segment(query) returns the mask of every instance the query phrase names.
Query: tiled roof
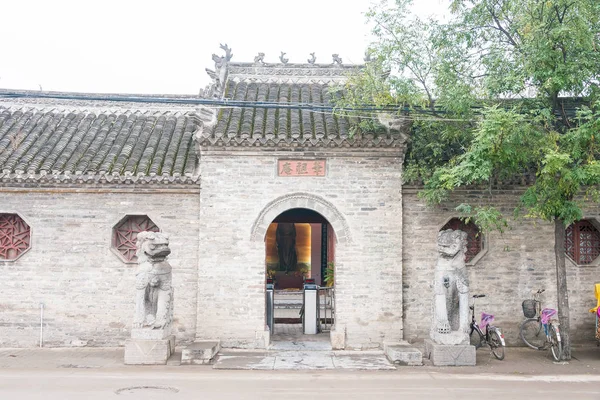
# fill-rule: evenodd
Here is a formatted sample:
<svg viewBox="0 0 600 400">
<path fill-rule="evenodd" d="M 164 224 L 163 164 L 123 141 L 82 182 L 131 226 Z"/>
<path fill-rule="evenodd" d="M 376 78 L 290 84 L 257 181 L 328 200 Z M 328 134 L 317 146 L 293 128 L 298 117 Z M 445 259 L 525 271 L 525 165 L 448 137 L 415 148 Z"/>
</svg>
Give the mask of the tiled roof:
<svg viewBox="0 0 600 400">
<path fill-rule="evenodd" d="M 86 110 L 51 107 L 43 108 L 20 105 L 0 105 L 0 181 L 39 182 L 158 182 L 195 183 L 198 179 L 197 167 L 198 163 L 193 136 L 200 122 L 194 113 L 171 111 L 138 111 L 90 109 Z"/>
<path fill-rule="evenodd" d="M 224 90 L 224 98 L 235 101 L 256 102 L 267 102 L 268 106 L 258 107 L 224 107 L 218 111 L 216 124 L 213 129 L 204 129 L 198 139 L 201 146 L 250 146 L 273 147 L 403 147 L 406 138 L 398 132 L 383 129 L 378 133 L 359 133 L 351 134 L 352 123 L 348 117 L 336 115 L 331 111 L 332 101 L 329 83 L 262 82 L 255 79 L 234 80 L 230 77 Z M 308 107 L 302 110 L 294 105 L 303 105 Z M 318 105 L 311 109 L 310 105 Z"/>
</svg>

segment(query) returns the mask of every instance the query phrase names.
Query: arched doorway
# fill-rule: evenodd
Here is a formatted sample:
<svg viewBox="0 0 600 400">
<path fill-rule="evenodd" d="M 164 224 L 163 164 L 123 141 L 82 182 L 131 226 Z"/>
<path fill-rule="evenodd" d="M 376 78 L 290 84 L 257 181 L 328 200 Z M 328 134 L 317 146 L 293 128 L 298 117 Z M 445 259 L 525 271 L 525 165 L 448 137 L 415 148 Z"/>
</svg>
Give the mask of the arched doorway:
<svg viewBox="0 0 600 400">
<path fill-rule="evenodd" d="M 336 248 L 338 243 L 346 243 L 349 239 L 349 231 L 344 219 L 334 206 L 319 197 L 301 193 L 281 197 L 267 205 L 253 226 L 252 239 L 256 241 L 263 239 L 265 247 L 265 279 L 273 279 L 275 304 L 274 317 L 275 323 L 271 332 L 271 341 L 274 346 L 281 342 L 298 344 L 302 348 L 321 348 L 320 344 L 330 346 L 329 331 L 333 328 L 335 321 L 335 294 Z M 319 327 L 317 335 L 305 335 L 301 324 L 303 301 L 302 285 L 308 279 L 312 279 L 318 287 L 318 306 L 317 319 Z"/>
<path fill-rule="evenodd" d="M 265 235 L 265 270 L 267 282 L 273 284 L 273 320 L 270 327 L 272 343 L 288 346 L 292 343 L 304 348 L 318 346 L 322 344 L 328 345 L 329 339 L 328 334 L 334 322 L 335 308 L 334 292 L 335 234 L 331 225 L 321 214 L 307 208 L 293 208 L 279 214 L 270 224 Z M 303 286 L 305 282 L 316 284 L 316 292 L 317 310 L 316 314 L 317 334 L 309 335 L 304 333 L 303 320 L 310 318 L 305 309 L 304 295 Z"/>
<path fill-rule="evenodd" d="M 335 234 L 331 225 L 322 215 L 312 210 L 301 208 L 294 208 L 286 211 L 277 216 L 269 226 L 265 239 L 265 260 L 267 277 L 273 279 L 275 289 L 282 290 L 301 289 L 304 279 L 313 279 L 318 286 L 329 286 L 333 284 L 334 276 L 332 268 L 335 264 Z"/>
</svg>

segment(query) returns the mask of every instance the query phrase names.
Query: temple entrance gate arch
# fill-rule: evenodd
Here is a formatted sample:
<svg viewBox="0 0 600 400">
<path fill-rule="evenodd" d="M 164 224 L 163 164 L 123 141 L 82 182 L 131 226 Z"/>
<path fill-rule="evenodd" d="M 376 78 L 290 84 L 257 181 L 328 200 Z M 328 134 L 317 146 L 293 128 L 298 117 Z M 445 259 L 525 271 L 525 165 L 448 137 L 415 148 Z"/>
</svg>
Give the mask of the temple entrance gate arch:
<svg viewBox="0 0 600 400">
<path fill-rule="evenodd" d="M 293 193 L 276 198 L 264 207 L 253 225 L 251 233 L 251 242 L 264 242 L 265 256 L 265 273 L 275 280 L 275 322 L 279 324 L 270 340 L 302 342 L 304 340 L 311 342 L 325 340 L 329 341 L 329 333 L 324 336 L 312 338 L 303 335 L 299 317 L 302 304 L 302 278 L 311 278 L 321 287 L 318 292 L 320 314 L 319 319 L 322 332 L 331 332 L 331 338 L 335 336 L 335 329 L 333 325 L 335 312 L 334 287 L 326 287 L 325 269 L 334 266 L 336 278 L 344 257 L 337 257 L 351 241 L 350 231 L 346 220 L 334 205 L 321 197 L 306 193 Z M 285 236 L 279 236 L 282 225 L 292 226 L 294 240 L 293 251 L 294 267 L 289 270 L 295 273 L 289 273 L 286 264 L 283 269 L 279 241 Z M 296 243 L 296 229 L 300 242 Z M 307 239 L 309 244 L 308 254 L 306 248 Z"/>
<path fill-rule="evenodd" d="M 257 242 L 264 241 L 269 226 L 275 219 L 279 215 L 288 210 L 300 208 L 308 209 L 316 212 L 322 215 L 331 225 L 336 234 L 336 240 L 338 244 L 347 244 L 351 242 L 350 230 L 345 218 L 337 209 L 334 205 L 321 197 L 307 193 L 299 192 L 282 196 L 272 201 L 265 206 L 254 223 L 251 232 L 251 241 Z"/>
</svg>

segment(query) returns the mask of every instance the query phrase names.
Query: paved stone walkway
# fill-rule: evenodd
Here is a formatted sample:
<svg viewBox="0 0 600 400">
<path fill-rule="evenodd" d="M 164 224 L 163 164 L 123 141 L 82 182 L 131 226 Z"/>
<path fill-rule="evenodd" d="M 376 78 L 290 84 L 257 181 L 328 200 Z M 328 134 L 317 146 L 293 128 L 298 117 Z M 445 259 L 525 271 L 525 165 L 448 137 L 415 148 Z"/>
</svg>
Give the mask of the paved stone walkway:
<svg viewBox="0 0 600 400">
<path fill-rule="evenodd" d="M 338 369 L 361 370 L 396 370 L 395 366 L 388 361 L 383 352 L 320 351 L 274 350 L 261 352 L 226 350 L 220 352 L 213 368 L 217 369 L 250 370 L 317 370 Z"/>
<path fill-rule="evenodd" d="M 382 351 L 363 352 L 359 351 L 333 351 L 331 347 L 329 333 L 322 333 L 314 335 L 303 335 L 302 324 L 275 324 L 270 349 L 263 351 L 250 351 L 226 349 L 221 351 L 215 361 L 213 369 L 251 370 L 319 370 L 338 369 L 361 370 L 396 370 L 395 366 L 389 362 Z"/>
<path fill-rule="evenodd" d="M 124 348 L 54 348 L 0 349 L 0 370 L 40 370 L 67 369 L 116 371 L 151 370 L 173 371 L 175 369 L 192 373 L 197 370 L 248 369 L 271 370 L 380 370 L 401 373 L 419 373 L 465 375 L 494 375 L 498 374 L 508 376 L 547 376 L 550 382 L 560 375 L 600 376 L 600 348 L 595 346 L 577 347 L 573 348 L 573 359 L 567 363 L 554 362 L 547 351 L 537 351 L 527 348 L 506 348 L 506 360 L 500 361 L 495 359 L 488 349 L 477 350 L 477 365 L 473 367 L 434 367 L 426 359 L 423 366 L 412 367 L 391 365 L 381 352 L 339 351 L 332 351 L 327 341 L 316 341 L 311 343 L 303 342 L 275 342 L 270 350 L 255 351 L 223 349 L 214 365 L 179 366 L 177 362 L 170 362 L 165 366 L 124 366 Z"/>
</svg>

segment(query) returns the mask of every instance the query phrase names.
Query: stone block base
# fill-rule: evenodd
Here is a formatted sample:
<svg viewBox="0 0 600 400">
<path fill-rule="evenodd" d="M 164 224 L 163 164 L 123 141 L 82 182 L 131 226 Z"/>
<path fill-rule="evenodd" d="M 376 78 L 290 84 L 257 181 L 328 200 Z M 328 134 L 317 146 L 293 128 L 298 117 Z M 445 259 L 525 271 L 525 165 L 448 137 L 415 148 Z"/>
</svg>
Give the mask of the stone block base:
<svg viewBox="0 0 600 400">
<path fill-rule="evenodd" d="M 345 329 L 338 329 L 334 326 L 331 330 L 330 332 L 330 336 L 331 346 L 333 350 L 341 350 L 345 349 Z"/>
<path fill-rule="evenodd" d="M 476 366 L 476 350 L 474 346 L 470 345 L 443 345 L 437 344 L 430 340 L 425 340 L 425 356 L 430 359 L 434 366 Z"/>
<path fill-rule="evenodd" d="M 393 363 L 398 365 L 409 366 L 422 366 L 422 353 L 418 350 L 407 343 L 391 343 L 389 344 L 384 344 L 384 352 L 387 358 Z"/>
<path fill-rule="evenodd" d="M 197 341 L 182 350 L 181 365 L 192 365 L 190 364 L 198 365 L 209 364 L 221 348 L 220 346 L 220 342 L 216 341 Z"/>
<path fill-rule="evenodd" d="M 171 335 L 171 329 L 160 329 L 138 328 L 133 328 L 131 331 L 131 339 L 152 340 L 161 340 L 168 339 Z"/>
<path fill-rule="evenodd" d="M 132 339 L 127 341 L 125 345 L 125 354 L 124 361 L 126 365 L 165 365 L 170 356 L 175 352 L 175 336 L 171 335 L 165 339 L 157 340 Z"/>
</svg>

